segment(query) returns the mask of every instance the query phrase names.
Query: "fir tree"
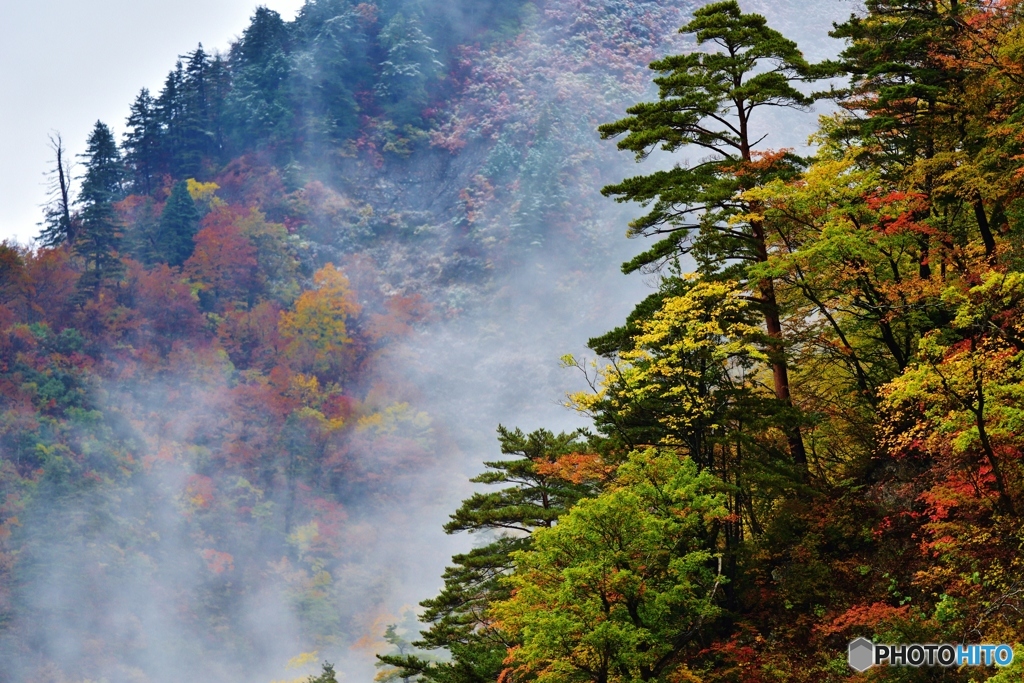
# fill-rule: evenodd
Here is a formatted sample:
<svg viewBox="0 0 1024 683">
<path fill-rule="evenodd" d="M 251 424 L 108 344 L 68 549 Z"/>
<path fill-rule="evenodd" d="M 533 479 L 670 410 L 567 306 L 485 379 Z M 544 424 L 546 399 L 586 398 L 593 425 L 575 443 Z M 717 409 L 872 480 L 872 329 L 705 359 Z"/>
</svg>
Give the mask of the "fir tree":
<svg viewBox="0 0 1024 683">
<path fill-rule="evenodd" d="M 118 256 L 122 234 L 122 226 L 114 208 L 114 203 L 122 198 L 124 173 L 123 163 L 111 130 L 103 122 L 97 121 L 87 141 L 87 152 L 83 155 L 85 171 L 78 201 L 80 208 L 82 227 L 74 246 L 76 252 L 85 259 L 85 271 L 79 283 L 80 291 L 92 291 L 95 296 L 103 284 L 120 273 L 122 266 Z"/>
<path fill-rule="evenodd" d="M 321 674 L 317 676 L 309 676 L 306 683 L 338 683 L 334 667 L 331 663 L 323 662 Z"/>
<path fill-rule="evenodd" d="M 359 15 L 349 0 L 333 0 L 329 2 L 306 3 L 295 22 L 295 32 L 305 47 L 295 57 L 295 75 L 296 101 L 303 109 L 303 132 L 307 137 L 307 143 L 316 143 L 324 139 L 335 142 L 349 137 L 357 129 L 359 108 L 354 95 L 354 89 L 368 89 L 367 74 L 372 74 L 373 70 L 367 60 L 368 37 L 358 21 Z"/>
<path fill-rule="evenodd" d="M 254 141 L 265 143 L 281 139 L 287 136 L 292 118 L 293 107 L 288 96 L 288 85 L 292 71 L 291 63 L 288 54 L 288 29 L 278 13 L 261 6 L 257 10 L 239 42 L 231 48 L 231 61 L 234 77 L 233 86 L 229 97 L 228 106 L 241 146 L 247 146 Z"/>
<path fill-rule="evenodd" d="M 131 213 L 126 228 L 122 249 L 134 259 L 146 264 L 152 264 L 160 261 L 160 254 L 157 245 L 160 234 L 160 215 L 156 210 L 156 203 L 152 197 L 147 196 L 142 201 Z"/>
<path fill-rule="evenodd" d="M 936 192 L 941 170 L 931 161 L 944 153 L 969 153 L 973 158 L 984 145 L 984 134 L 974 134 L 965 121 L 972 107 L 964 99 L 964 85 L 970 74 L 971 60 L 964 59 L 962 35 L 971 29 L 963 18 L 971 12 L 973 2 L 943 4 L 921 0 L 867 0 L 865 17 L 852 16 L 833 30 L 831 36 L 849 41 L 841 56 L 843 69 L 851 75 L 851 86 L 840 103 L 851 113 L 832 133 L 833 137 L 856 138 L 864 143 L 865 153 L 886 177 L 897 181 L 919 176 L 914 190 L 926 196 L 932 205 L 931 217 L 924 211 L 917 219 L 938 218 L 939 203 L 945 203 L 948 214 L 971 213 L 989 258 L 997 248 L 992 224 L 1005 223 L 1002 203 L 995 202 L 990 214 L 986 209 L 984 192 L 977 185 Z M 931 274 L 930 255 L 932 237 L 923 233 L 920 237 L 919 275 L 926 280 Z M 962 212 L 965 199 L 968 209 Z"/>
<path fill-rule="evenodd" d="M 277 52 L 287 51 L 288 43 L 288 27 L 277 12 L 269 9 L 264 6 L 259 6 L 251 18 L 249 26 L 243 31 L 242 39 L 232 47 L 232 59 L 241 67 L 264 65 L 270 61 Z"/>
<path fill-rule="evenodd" d="M 378 38 L 387 55 L 381 66 L 381 76 L 375 90 L 390 118 L 400 125 L 416 124 L 421 122 L 421 113 L 428 100 L 428 84 L 437 77 L 443 66 L 437 59 L 437 50 L 432 47 L 430 39 L 422 30 L 417 19 L 397 12 L 379 34 Z"/>
<path fill-rule="evenodd" d="M 872 149 L 873 161 L 894 177 L 900 177 L 917 159 L 935 154 L 936 120 L 949 114 L 940 112 L 941 105 L 950 95 L 956 81 L 963 76 L 953 66 L 951 59 L 956 56 L 957 2 L 948 9 L 941 4 L 924 0 L 869 0 L 865 3 L 869 13 L 866 17 L 851 16 L 849 20 L 835 27 L 830 36 L 848 40 L 848 45 L 841 55 L 843 70 L 851 76 L 852 82 L 843 103 L 846 108 L 868 115 L 848 118 L 838 133 L 852 134 L 881 143 Z"/>
<path fill-rule="evenodd" d="M 227 132 L 226 127 L 226 105 L 228 94 L 231 88 L 231 73 L 226 59 L 219 54 L 215 54 L 208 62 L 205 75 L 207 99 L 208 123 L 206 133 L 209 154 L 219 162 L 225 162 Z"/>
<path fill-rule="evenodd" d="M 184 82 L 186 93 L 187 108 L 193 112 L 196 119 L 202 121 L 207 120 L 209 116 L 208 81 L 209 58 L 200 42 L 196 49 L 187 55 L 187 64 L 184 71 Z"/>
<path fill-rule="evenodd" d="M 155 182 L 163 164 L 161 160 L 163 131 L 156 102 L 147 88 L 143 88 L 131 106 L 125 136 L 122 144 L 125 154 L 125 161 L 130 173 L 132 191 L 141 194 L 151 194 L 155 187 Z"/>
<path fill-rule="evenodd" d="M 184 67 L 181 85 L 181 119 L 179 129 L 181 145 L 175 160 L 175 172 L 178 177 L 194 177 L 200 174 L 203 160 L 213 149 L 213 137 L 211 133 L 210 68 L 210 59 L 200 43 L 196 50 L 184 56 L 187 61 Z"/>
<path fill-rule="evenodd" d="M 164 142 L 163 149 L 168 170 L 172 170 L 174 160 L 180 153 L 182 145 L 182 134 L 181 130 L 184 116 L 183 92 L 184 86 L 184 72 L 182 63 L 179 59 L 172 71 L 168 73 L 162 90 L 156 102 L 157 117 L 164 134 Z"/>
<path fill-rule="evenodd" d="M 176 177 L 194 177 L 200 174 L 204 158 L 219 149 L 218 136 L 215 130 L 220 123 L 213 118 L 220 115 L 220 103 L 226 90 L 222 63 L 218 60 L 211 60 L 200 43 L 196 50 L 183 56 L 168 75 L 162 92 L 156 103 L 157 118 L 164 133 L 164 148 L 167 170 Z"/>
<path fill-rule="evenodd" d="M 185 181 L 180 181 L 174 185 L 160 218 L 160 228 L 156 240 L 156 260 L 165 262 L 173 266 L 181 266 L 191 255 L 194 248 L 194 237 L 198 230 L 200 218 L 200 214 L 189 192 Z"/>
</svg>

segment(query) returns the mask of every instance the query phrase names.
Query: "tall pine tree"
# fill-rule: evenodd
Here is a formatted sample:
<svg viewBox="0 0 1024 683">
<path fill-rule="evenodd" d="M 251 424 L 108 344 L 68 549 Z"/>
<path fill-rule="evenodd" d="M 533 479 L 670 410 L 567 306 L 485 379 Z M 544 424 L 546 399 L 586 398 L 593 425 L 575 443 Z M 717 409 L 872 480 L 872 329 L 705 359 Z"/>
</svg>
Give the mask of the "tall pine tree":
<svg viewBox="0 0 1024 683">
<path fill-rule="evenodd" d="M 186 62 L 181 86 L 182 116 L 180 127 L 181 147 L 177 156 L 175 166 L 175 174 L 179 177 L 197 177 L 200 173 L 204 159 L 214 149 L 211 127 L 211 106 L 210 59 L 200 43 L 196 50 L 186 55 Z"/>
<path fill-rule="evenodd" d="M 930 205 L 930 211 L 921 211 L 918 220 L 927 220 L 949 232 L 958 232 L 943 216 L 970 214 L 988 256 L 992 257 L 996 250 L 995 229 L 1005 222 L 1004 206 L 996 200 L 989 210 L 979 183 L 940 188 L 945 173 L 955 174 L 963 159 L 951 166 L 935 159 L 967 153 L 969 159 L 978 155 L 985 143 L 983 132 L 967 123 L 973 106 L 965 98 L 965 85 L 978 61 L 965 55 L 965 45 L 981 45 L 969 18 L 980 3 L 971 0 L 946 3 L 927 0 L 867 0 L 865 16 L 852 16 L 829 35 L 849 41 L 841 56 L 843 67 L 851 76 L 851 86 L 841 104 L 853 114 L 831 133 L 860 140 L 864 146 L 864 162 L 868 159 L 888 178 L 907 186 L 906 180 L 914 179 L 913 187 L 906 188 L 924 196 Z M 920 234 L 919 274 L 924 280 L 931 276 L 931 235 Z M 991 113 L 983 108 L 982 118 Z"/>
<path fill-rule="evenodd" d="M 186 181 L 181 181 L 175 184 L 162 212 L 155 247 L 155 260 L 165 262 L 173 266 L 181 266 L 191 255 L 194 249 L 194 237 L 199 228 L 200 214 L 188 190 Z"/>
<path fill-rule="evenodd" d="M 131 106 L 127 124 L 127 128 L 122 145 L 130 179 L 132 192 L 150 195 L 156 187 L 156 180 L 163 167 L 162 150 L 163 132 L 156 102 L 147 88 L 143 88 Z"/>
<path fill-rule="evenodd" d="M 124 166 L 112 132 L 104 123 L 97 121 L 87 141 L 87 151 L 83 156 L 85 168 L 78 203 L 80 207 L 82 226 L 74 246 L 76 251 L 85 261 L 85 270 L 79 282 L 79 292 L 98 294 L 103 284 L 120 274 L 123 267 L 118 256 L 123 228 L 114 208 L 114 203 L 123 197 Z"/>
<path fill-rule="evenodd" d="M 530 533 L 536 529 L 551 527 L 561 515 L 580 499 L 595 492 L 590 486 L 572 483 L 545 471 L 545 465 L 554 465 L 560 457 L 588 449 L 579 432 L 557 434 L 542 429 L 525 435 L 520 429 L 511 430 L 498 426 L 501 453 L 516 459 L 483 463 L 489 470 L 471 481 L 489 485 L 506 485 L 501 490 L 475 494 L 463 502 L 444 529 L 449 534 L 460 532 L 496 534 L 491 543 L 453 557 L 453 565 L 444 572 L 444 587 L 437 597 L 421 603 L 426 609 L 420 620 L 430 625 L 415 646 L 449 651 L 451 661 L 436 663 L 411 654 L 378 657 L 384 662 L 398 668 L 399 677 L 419 676 L 440 683 L 488 683 L 497 679 L 510 644 L 493 624 L 488 613 L 492 603 L 509 597 L 509 588 L 503 580 L 513 569 L 512 552 L 530 548 Z"/>
<path fill-rule="evenodd" d="M 766 263 L 769 255 L 763 221 L 745 218 L 758 210 L 742 198 L 742 192 L 775 178 L 791 177 L 799 171 L 800 161 L 787 154 L 759 153 L 753 126 L 755 113 L 767 107 L 805 108 L 815 100 L 795 86 L 827 74 L 824 68 L 810 66 L 795 44 L 767 25 L 764 16 L 742 13 L 737 2 L 730 0 L 701 7 L 679 32 L 694 35 L 699 45 L 721 49 L 666 57 L 650 65 L 658 74 L 659 100 L 631 106 L 628 117 L 599 127 L 604 139 L 626 134 L 617 145 L 642 160 L 658 147 L 670 153 L 689 147 L 706 156 L 701 161 L 634 178 L 603 188 L 603 193 L 621 202 L 634 201 L 651 209 L 630 224 L 630 236 L 668 235 L 624 267 L 626 273 L 689 253 L 706 276 L 732 278 L 748 284 L 754 290 L 766 323 L 776 396 L 785 407 L 792 401 L 779 304 L 772 278 L 748 276 L 749 266 Z M 792 458 L 800 467 L 806 466 L 806 451 L 795 421 L 786 428 Z"/>
<path fill-rule="evenodd" d="M 228 102 L 228 109 L 241 147 L 278 141 L 286 137 L 290 131 L 294 108 L 289 99 L 288 88 L 293 67 L 289 58 L 289 38 L 288 27 L 277 12 L 260 6 L 243 34 L 241 40 L 232 47 L 230 58 L 234 79 Z"/>
<path fill-rule="evenodd" d="M 172 71 L 168 74 L 163 88 L 156 102 L 156 110 L 159 124 L 163 133 L 162 153 L 166 171 L 177 176 L 177 163 L 181 157 L 184 146 L 184 135 L 183 131 L 185 119 L 184 84 L 185 78 L 183 65 L 179 59 Z"/>
<path fill-rule="evenodd" d="M 350 0 L 330 0 L 307 3 L 296 18 L 295 29 L 296 42 L 304 46 L 295 56 L 295 101 L 302 109 L 302 130 L 309 150 L 315 152 L 319 144 L 343 140 L 357 131 L 359 107 L 354 94 L 359 89 L 369 90 L 374 71 L 367 58 L 370 41 L 364 23 L 360 22 L 361 17 Z"/>
<path fill-rule="evenodd" d="M 441 72 L 443 65 L 437 58 L 438 51 L 432 47 L 430 37 L 424 33 L 417 18 L 397 12 L 379 34 L 378 39 L 386 54 L 386 58 L 381 65 L 381 75 L 375 91 L 389 117 L 398 125 L 416 125 L 422 122 L 422 111 L 428 102 L 428 86 Z"/>
</svg>

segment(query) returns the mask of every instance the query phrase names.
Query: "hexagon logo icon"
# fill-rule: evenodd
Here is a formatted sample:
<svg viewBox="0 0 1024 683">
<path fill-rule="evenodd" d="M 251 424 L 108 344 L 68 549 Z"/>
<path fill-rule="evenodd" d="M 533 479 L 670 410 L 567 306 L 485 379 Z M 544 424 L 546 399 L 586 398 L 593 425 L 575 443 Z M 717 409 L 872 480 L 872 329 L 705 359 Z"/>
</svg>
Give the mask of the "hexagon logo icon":
<svg viewBox="0 0 1024 683">
<path fill-rule="evenodd" d="M 862 637 L 850 642 L 848 648 L 848 662 L 850 667 L 858 672 L 863 672 L 870 668 L 874 663 L 874 646 L 872 642 Z"/>
</svg>

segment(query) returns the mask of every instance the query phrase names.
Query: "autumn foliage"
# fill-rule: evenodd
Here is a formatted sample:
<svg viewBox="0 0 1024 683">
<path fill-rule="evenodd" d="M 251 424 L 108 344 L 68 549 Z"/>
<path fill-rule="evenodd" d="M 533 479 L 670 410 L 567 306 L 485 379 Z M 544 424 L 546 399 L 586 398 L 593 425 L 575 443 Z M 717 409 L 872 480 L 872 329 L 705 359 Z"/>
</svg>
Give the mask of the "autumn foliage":
<svg viewBox="0 0 1024 683">
<path fill-rule="evenodd" d="M 581 269 L 608 256 L 597 236 L 602 194 L 646 209 L 625 228 L 632 238 L 657 238 L 622 269 L 643 272 L 656 287 L 621 326 L 588 342 L 595 358 L 562 357 L 583 384 L 564 403 L 591 421 L 590 428 L 565 433 L 497 427 L 501 459 L 489 460 L 443 529 L 478 535 L 451 563 L 414 623 L 386 627 L 378 680 L 447 683 L 755 683 L 852 681 L 844 656 L 847 641 L 1021 643 L 1024 638 L 1024 183 L 1024 6 L 1017 2 L 867 0 L 864 12 L 833 28 L 840 58 L 812 65 L 791 41 L 733 1 L 711 3 L 685 17 L 668 2 L 564 0 L 463 4 L 463 23 L 385 2 L 309 1 L 292 23 L 261 7 L 227 56 L 195 50 L 173 69 L 161 94 L 139 93 L 123 146 L 98 122 L 84 160 L 87 181 L 64 236 L 45 246 L 0 245 L 0 683 L 15 660 L 22 680 L 150 680 L 144 610 L 128 609 L 100 640 L 76 614 L 104 614 L 125 585 L 199 635 L 176 651 L 245 661 L 261 648 L 238 605 L 261 604 L 274 589 L 303 644 L 328 649 L 374 640 L 381 597 L 365 564 L 374 541 L 359 515 L 389 510 L 456 446 L 394 361 L 427 325 L 488 304 L 498 282 L 535 254 L 573 249 Z M 807 158 L 758 138 L 766 107 L 798 110 L 828 98 L 838 107 L 820 120 Z M 1011 669 L 875 669 L 865 680 L 1019 681 L 1021 664 Z M 601 136 L 641 161 L 655 151 L 691 161 L 627 179 L 606 176 L 617 153 Z M 50 638 L 77 636 L 74 671 L 61 671 Z M 685 51 L 667 34 L 684 21 Z"/>
<path fill-rule="evenodd" d="M 845 41 L 840 59 L 816 65 L 806 63 L 796 46 L 730 1 L 706 5 L 684 28 L 703 48 L 653 62 L 660 99 L 631 106 L 628 117 L 599 129 L 641 160 L 655 150 L 686 150 L 703 158 L 606 187 L 605 192 L 649 211 L 630 225 L 630 236 L 656 236 L 660 241 L 622 268 L 656 275 L 659 287 L 619 328 L 589 342 L 598 359 L 562 358 L 587 383 L 566 404 L 592 418 L 595 430 L 568 452 L 553 445 L 500 466 L 531 472 L 517 481 L 485 473 L 478 481 L 507 487 L 490 496 L 528 499 L 538 491 L 532 477 L 547 476 L 546 486 L 587 486 L 553 527 L 540 526 L 472 555 L 454 557 L 441 594 L 423 603 L 428 628 L 418 646 L 448 649 L 452 663 L 434 663 L 424 654 L 383 656 L 399 674 L 438 682 L 469 681 L 846 681 L 858 676 L 846 665 L 846 644 L 860 635 L 882 642 L 1022 642 L 1021 517 L 1024 500 L 1024 352 L 1020 176 L 1021 8 L 1017 2 L 963 3 L 869 0 L 865 12 L 834 28 L 833 36 Z M 803 104 L 828 95 L 839 111 L 821 118 L 811 158 L 757 147 L 762 141 L 747 135 L 759 107 Z M 876 669 L 865 680 L 1018 681 L 1020 663 L 1009 669 Z M 475 532 L 516 518 L 480 495 L 466 500 L 446 530 Z M 848 88 L 810 94 L 792 83 L 848 77 Z"/>
</svg>

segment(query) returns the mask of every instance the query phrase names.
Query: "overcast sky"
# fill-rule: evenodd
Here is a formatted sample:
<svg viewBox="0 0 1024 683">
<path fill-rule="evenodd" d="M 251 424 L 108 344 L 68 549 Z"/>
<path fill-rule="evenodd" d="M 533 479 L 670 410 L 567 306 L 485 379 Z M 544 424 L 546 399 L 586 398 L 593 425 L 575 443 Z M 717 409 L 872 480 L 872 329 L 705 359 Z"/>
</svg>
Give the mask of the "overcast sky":
<svg viewBox="0 0 1024 683">
<path fill-rule="evenodd" d="M 55 0 L 0 0 L 0 239 L 13 237 L 24 243 L 37 234 L 45 192 L 43 173 L 49 164 L 48 132 L 60 131 L 70 152 L 82 153 L 89 130 L 98 118 L 111 126 L 120 141 L 131 101 L 143 86 L 157 94 L 176 57 L 194 49 L 200 41 L 208 51 L 225 50 L 232 39 L 241 33 L 256 6 L 262 3 L 292 20 L 303 0 Z"/>
</svg>

